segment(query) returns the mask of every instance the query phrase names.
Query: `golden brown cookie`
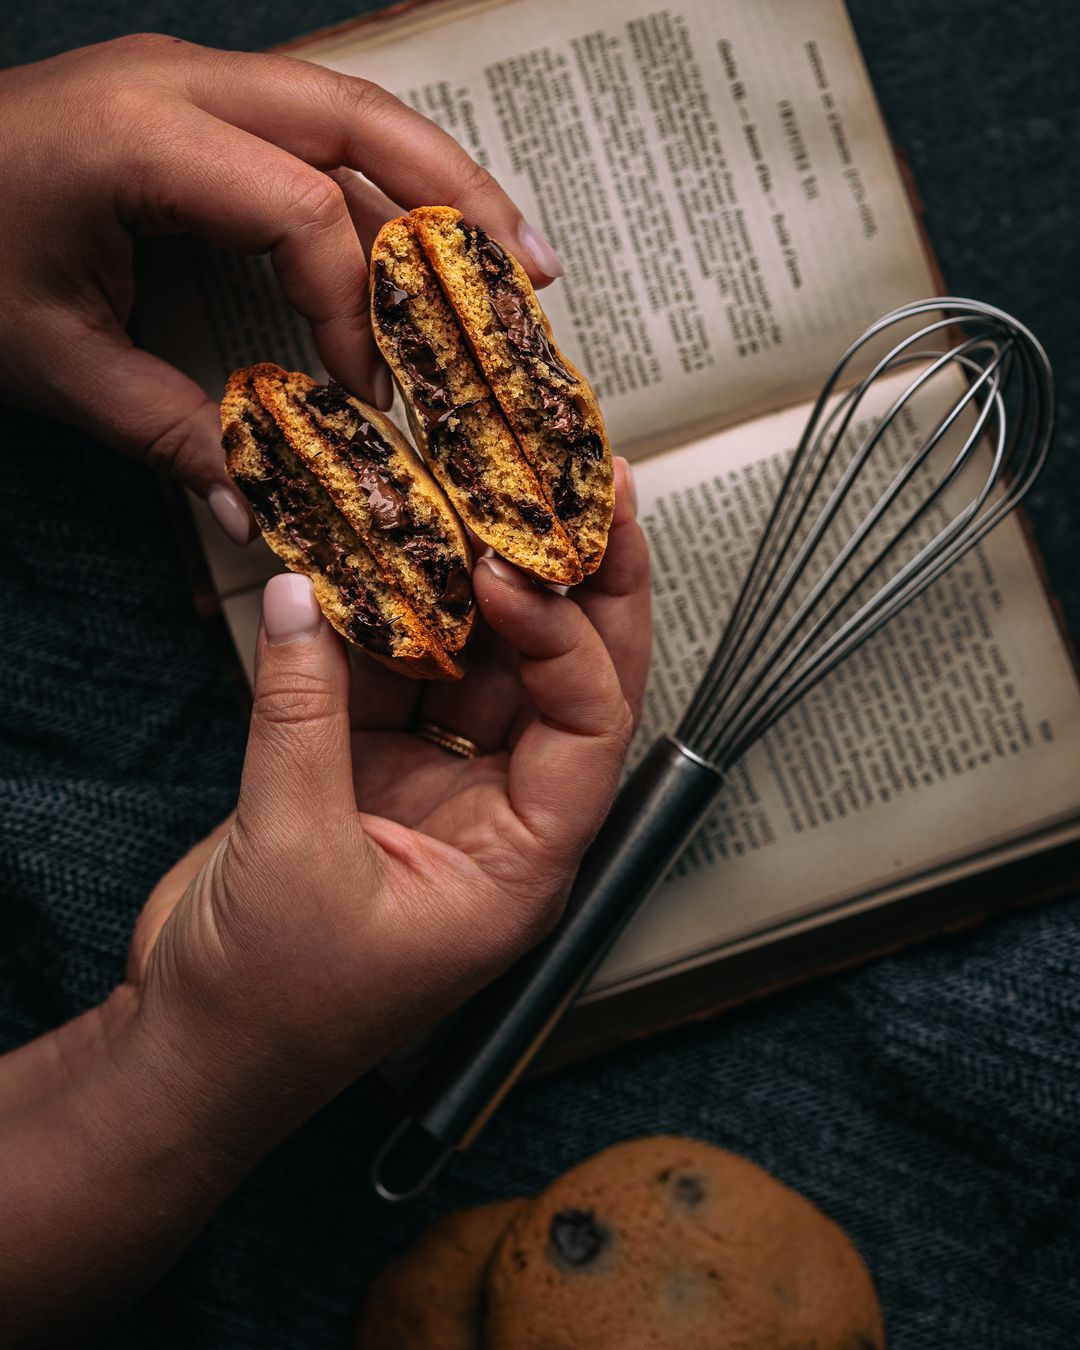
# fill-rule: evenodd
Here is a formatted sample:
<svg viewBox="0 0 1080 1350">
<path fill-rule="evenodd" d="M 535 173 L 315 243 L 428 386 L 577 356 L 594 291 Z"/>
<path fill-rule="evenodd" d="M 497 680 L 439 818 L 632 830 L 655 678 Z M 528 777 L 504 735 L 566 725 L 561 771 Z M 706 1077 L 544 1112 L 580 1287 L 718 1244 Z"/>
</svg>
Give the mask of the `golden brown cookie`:
<svg viewBox="0 0 1080 1350">
<path fill-rule="evenodd" d="M 663 1350 L 881 1350 L 884 1344 L 883 1320 L 869 1273 L 843 1232 L 809 1202 L 748 1161 L 702 1142 L 657 1136 L 617 1145 L 566 1173 L 511 1222 L 491 1261 L 487 1277 L 486 1350 L 623 1350 L 637 1346 Z"/>
<path fill-rule="evenodd" d="M 460 515 L 484 542 L 542 580 L 572 585 L 598 566 L 606 546 L 613 505 L 612 456 L 595 396 L 586 381 L 555 347 L 548 322 L 523 269 L 493 240 L 450 208 L 426 207 L 385 224 L 372 247 L 372 323 L 377 342 L 403 392 L 416 440 Z"/>
<path fill-rule="evenodd" d="M 446 1216 L 426 1229 L 410 1247 L 386 1266 L 373 1280 L 360 1306 L 355 1324 L 354 1350 L 477 1350 L 481 1326 L 483 1279 L 491 1252 L 509 1222 L 529 1205 L 526 1199 L 510 1199 Z"/>
<path fill-rule="evenodd" d="M 471 555 L 463 530 L 446 499 L 410 446 L 388 419 L 333 385 L 320 385 L 310 377 L 266 363 L 233 373 L 222 404 L 223 439 L 228 470 L 250 501 L 265 539 L 292 570 L 309 575 L 327 620 L 348 639 L 397 671 L 423 678 L 458 678 L 463 671 L 457 657 L 467 639 L 474 616 L 470 576 Z"/>
</svg>

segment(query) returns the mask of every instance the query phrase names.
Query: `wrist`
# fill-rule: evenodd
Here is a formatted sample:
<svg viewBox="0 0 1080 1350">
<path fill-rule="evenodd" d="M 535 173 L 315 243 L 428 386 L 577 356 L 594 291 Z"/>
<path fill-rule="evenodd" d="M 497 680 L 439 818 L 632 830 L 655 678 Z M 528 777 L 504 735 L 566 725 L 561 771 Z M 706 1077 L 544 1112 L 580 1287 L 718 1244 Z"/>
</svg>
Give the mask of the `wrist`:
<svg viewBox="0 0 1080 1350">
<path fill-rule="evenodd" d="M 152 1281 L 179 1256 L 215 1208 L 278 1135 L 256 1116 L 237 1111 L 235 1095 L 175 1056 L 147 1024 L 137 990 L 125 984 L 94 1009 L 0 1059 L 0 1343 L 30 1343 L 105 1319 Z"/>
</svg>

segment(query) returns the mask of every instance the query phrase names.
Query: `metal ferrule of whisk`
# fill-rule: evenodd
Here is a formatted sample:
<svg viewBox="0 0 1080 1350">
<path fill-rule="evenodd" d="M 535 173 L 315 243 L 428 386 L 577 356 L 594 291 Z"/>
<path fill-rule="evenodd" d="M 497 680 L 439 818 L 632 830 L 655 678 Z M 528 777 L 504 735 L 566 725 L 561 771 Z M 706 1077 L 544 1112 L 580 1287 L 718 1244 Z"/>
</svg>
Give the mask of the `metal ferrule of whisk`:
<svg viewBox="0 0 1080 1350">
<path fill-rule="evenodd" d="M 725 772 L 807 692 L 986 536 L 1023 499 L 1045 462 L 1053 430 L 1053 379 L 1047 356 L 1032 334 L 1004 311 L 969 299 L 934 298 L 903 306 L 879 320 L 845 352 L 822 390 L 787 469 L 725 630 L 676 731 L 656 742 L 627 780 L 583 863 L 563 917 L 553 934 L 473 1000 L 434 1069 L 412 1087 L 405 1114 L 372 1163 L 372 1185 L 387 1200 L 403 1200 L 424 1190 L 454 1149 L 468 1145 L 629 921 L 684 849 L 718 794 Z M 897 432 L 919 430 L 904 454 L 896 458 Z M 928 421 L 915 415 L 928 400 L 935 411 Z"/>
</svg>

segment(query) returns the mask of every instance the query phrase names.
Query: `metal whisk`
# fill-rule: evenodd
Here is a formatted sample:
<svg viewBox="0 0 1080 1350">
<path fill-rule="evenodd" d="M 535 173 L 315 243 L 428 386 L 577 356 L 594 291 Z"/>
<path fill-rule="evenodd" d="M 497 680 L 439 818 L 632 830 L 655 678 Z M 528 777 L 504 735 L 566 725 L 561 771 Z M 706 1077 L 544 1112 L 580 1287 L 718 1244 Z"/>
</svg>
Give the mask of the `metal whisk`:
<svg viewBox="0 0 1080 1350">
<path fill-rule="evenodd" d="M 879 320 L 843 354 L 818 399 L 785 475 L 725 631 L 675 733 L 657 740 L 623 787 L 581 868 L 565 913 L 554 933 L 472 1001 L 434 1069 L 413 1085 L 403 1118 L 373 1160 L 372 1183 L 387 1200 L 407 1199 L 425 1189 L 454 1149 L 467 1147 L 631 918 L 673 864 L 716 797 L 726 771 L 811 688 L 981 540 L 1025 496 L 1045 462 L 1053 430 L 1053 376 L 1045 351 L 1026 327 L 994 307 L 970 300 L 936 297 L 905 306 Z M 893 447 L 901 427 L 913 436 L 920 425 L 915 413 L 943 382 L 956 393 L 934 405 L 930 429 L 899 459 Z M 869 408 L 885 381 L 906 367 L 911 378 L 890 386 L 884 414 Z"/>
</svg>

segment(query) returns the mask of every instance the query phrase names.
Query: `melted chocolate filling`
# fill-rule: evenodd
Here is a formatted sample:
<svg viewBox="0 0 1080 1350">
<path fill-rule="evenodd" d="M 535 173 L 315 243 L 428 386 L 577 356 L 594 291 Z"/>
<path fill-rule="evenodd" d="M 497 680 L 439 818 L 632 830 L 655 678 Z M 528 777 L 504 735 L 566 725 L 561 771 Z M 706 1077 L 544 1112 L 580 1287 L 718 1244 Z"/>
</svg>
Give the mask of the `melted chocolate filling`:
<svg viewBox="0 0 1080 1350">
<path fill-rule="evenodd" d="M 549 1250 L 559 1263 L 573 1267 L 583 1267 L 592 1263 L 610 1241 L 610 1231 L 598 1222 L 592 1210 L 568 1208 L 558 1211 L 552 1218 L 549 1229 Z"/>
</svg>

